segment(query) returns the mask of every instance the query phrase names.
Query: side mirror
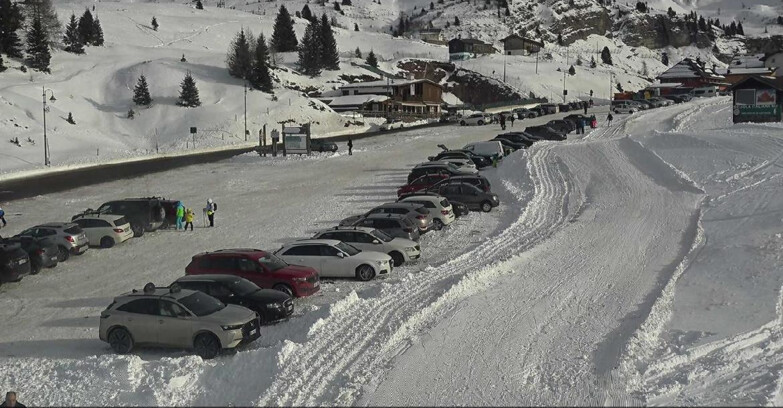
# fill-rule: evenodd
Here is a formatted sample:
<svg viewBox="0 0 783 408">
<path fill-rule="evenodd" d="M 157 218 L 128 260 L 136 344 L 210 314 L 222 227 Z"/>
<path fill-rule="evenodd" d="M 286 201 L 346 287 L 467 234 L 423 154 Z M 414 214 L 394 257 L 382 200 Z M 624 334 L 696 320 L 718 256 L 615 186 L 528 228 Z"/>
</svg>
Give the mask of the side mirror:
<svg viewBox="0 0 783 408">
<path fill-rule="evenodd" d="M 337 257 L 342 258 L 346 257 L 344 256 L 346 255 L 342 252 L 338 252 L 337 255 Z"/>
<path fill-rule="evenodd" d="M 373 242 L 371 243 L 378 245 L 376 244 L 380 244 L 380 241 L 378 240 L 373 240 Z"/>
</svg>

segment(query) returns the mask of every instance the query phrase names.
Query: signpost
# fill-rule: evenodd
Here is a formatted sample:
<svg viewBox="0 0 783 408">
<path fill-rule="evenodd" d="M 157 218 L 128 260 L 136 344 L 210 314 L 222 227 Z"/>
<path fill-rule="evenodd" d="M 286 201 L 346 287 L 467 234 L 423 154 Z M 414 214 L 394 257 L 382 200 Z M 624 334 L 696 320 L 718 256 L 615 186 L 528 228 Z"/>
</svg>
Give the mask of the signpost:
<svg viewBox="0 0 783 408">
<path fill-rule="evenodd" d="M 273 157 L 276 157 L 278 148 L 276 143 L 278 143 L 280 138 L 279 133 L 277 129 L 273 129 L 270 133 L 271 133 L 272 143 L 272 153 Z"/>
<path fill-rule="evenodd" d="M 304 125 L 286 127 L 283 123 L 282 127 L 283 143 L 283 154 L 285 157 L 288 153 L 297 154 L 305 154 L 310 155 L 311 151 L 310 140 L 311 142 L 310 125 L 309 123 Z"/>
</svg>

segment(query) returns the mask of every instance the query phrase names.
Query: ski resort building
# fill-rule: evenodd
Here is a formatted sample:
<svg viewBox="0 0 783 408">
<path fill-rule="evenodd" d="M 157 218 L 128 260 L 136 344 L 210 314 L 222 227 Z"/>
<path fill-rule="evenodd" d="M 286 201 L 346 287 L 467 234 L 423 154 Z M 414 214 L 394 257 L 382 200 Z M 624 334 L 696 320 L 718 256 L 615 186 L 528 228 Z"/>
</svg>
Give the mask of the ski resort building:
<svg viewBox="0 0 783 408">
<path fill-rule="evenodd" d="M 537 53 L 544 47 L 544 43 L 539 41 L 534 40 L 523 37 L 516 34 L 512 34 L 500 41 L 504 43 L 504 55 L 528 55 Z"/>
<path fill-rule="evenodd" d="M 456 38 L 448 41 L 449 53 L 449 61 L 460 60 L 464 60 L 473 58 L 477 55 L 486 54 L 492 54 L 496 52 L 496 49 L 490 44 L 485 43 L 477 39 L 468 39 Z"/>
<path fill-rule="evenodd" d="M 783 51 L 779 51 L 777 52 L 769 53 L 764 55 L 763 62 L 765 67 L 775 70 L 776 76 L 783 76 Z"/>
<path fill-rule="evenodd" d="M 783 78 L 776 78 L 772 79 L 758 76 L 753 76 L 733 85 L 729 88 L 733 96 L 733 119 L 734 123 L 746 122 L 781 122 L 781 111 L 783 108 Z"/>
<path fill-rule="evenodd" d="M 442 86 L 428 79 L 389 79 L 378 81 L 364 82 L 345 85 L 340 88 L 342 96 L 328 102 L 323 99 L 331 107 L 345 111 L 345 105 L 341 105 L 344 100 L 351 103 L 362 102 L 356 109 L 366 115 L 390 117 L 440 117 L 443 91 Z M 351 101 L 346 100 L 350 97 L 354 97 Z M 367 98 L 363 103 L 361 97 Z"/>
<path fill-rule="evenodd" d="M 765 54 L 753 54 L 751 55 L 738 55 L 733 58 L 726 69 L 717 72 L 725 77 L 725 82 L 731 84 L 735 84 L 753 76 L 760 76 L 774 78 L 777 67 L 769 67 L 765 66 Z"/>
<path fill-rule="evenodd" d="M 703 61 L 686 58 L 681 61 L 657 77 L 661 83 L 678 83 L 685 87 L 698 88 L 713 86 L 722 86 L 731 85 L 726 82 L 726 78 L 715 71 L 714 67 L 707 67 Z"/>
</svg>

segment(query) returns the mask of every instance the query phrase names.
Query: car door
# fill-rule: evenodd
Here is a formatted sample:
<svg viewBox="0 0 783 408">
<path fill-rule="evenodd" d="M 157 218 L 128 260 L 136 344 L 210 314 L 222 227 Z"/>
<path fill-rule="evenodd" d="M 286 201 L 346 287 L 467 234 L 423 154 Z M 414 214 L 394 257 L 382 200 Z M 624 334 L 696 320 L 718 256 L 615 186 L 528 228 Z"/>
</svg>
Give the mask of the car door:
<svg viewBox="0 0 783 408">
<path fill-rule="evenodd" d="M 321 272 L 320 248 L 316 245 L 297 245 L 286 250 L 282 255 L 283 258 L 287 263 L 295 265 L 308 266 L 313 268 Z"/>
<path fill-rule="evenodd" d="M 162 345 L 176 347 L 188 348 L 193 346 L 192 340 L 193 322 L 191 313 L 186 310 L 174 302 L 164 299 L 157 299 L 157 343 Z"/>
<path fill-rule="evenodd" d="M 321 275 L 329 277 L 349 277 L 354 276 L 353 270 L 348 266 L 343 253 L 330 245 L 323 244 L 318 245 L 321 261 Z"/>
<path fill-rule="evenodd" d="M 234 275 L 247 279 L 251 281 L 262 280 L 266 278 L 265 274 L 259 273 L 260 265 L 256 262 L 244 256 L 235 257 L 236 266 L 236 270 Z"/>
<path fill-rule="evenodd" d="M 157 342 L 157 332 L 159 324 L 156 319 L 158 312 L 157 300 L 150 298 L 142 298 L 133 300 L 117 308 L 117 310 L 122 313 L 119 324 L 127 328 L 136 344 L 153 344 Z"/>
<path fill-rule="evenodd" d="M 380 240 L 368 233 L 363 231 L 356 231 L 353 233 L 354 237 L 354 241 L 349 243 L 353 246 L 363 251 L 373 251 L 386 252 Z"/>
<path fill-rule="evenodd" d="M 483 197 L 480 190 L 476 187 L 472 185 L 468 184 L 464 184 L 460 186 L 461 192 L 461 197 L 463 197 L 465 201 L 462 202 L 474 206 L 480 206 L 481 202 L 483 201 Z"/>
</svg>

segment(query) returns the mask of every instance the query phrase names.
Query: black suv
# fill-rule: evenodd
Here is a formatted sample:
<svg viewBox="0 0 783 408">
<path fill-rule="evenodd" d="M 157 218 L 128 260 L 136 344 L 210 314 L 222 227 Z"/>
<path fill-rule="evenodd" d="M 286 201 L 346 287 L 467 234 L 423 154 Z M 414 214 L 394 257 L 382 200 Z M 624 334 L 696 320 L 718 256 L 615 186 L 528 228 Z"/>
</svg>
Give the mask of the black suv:
<svg viewBox="0 0 783 408">
<path fill-rule="evenodd" d="M 531 126 L 526 128 L 525 132 L 545 140 L 566 140 L 566 135 L 552 128 L 545 125 L 539 126 Z"/>
<path fill-rule="evenodd" d="M 203 292 L 227 304 L 232 304 L 246 307 L 258 313 L 262 324 L 268 324 L 287 319 L 294 313 L 294 306 L 290 296 L 283 292 L 272 289 L 262 289 L 254 283 L 244 278 L 232 275 L 214 274 L 206 274 L 202 275 L 187 275 L 176 280 L 172 285 L 178 284 L 181 288 Z"/>
<path fill-rule="evenodd" d="M 417 179 L 422 176 L 432 174 L 443 174 L 451 176 L 460 175 L 465 174 L 454 170 L 454 166 L 446 164 L 431 164 L 433 165 L 422 166 L 413 168 L 409 174 L 407 180 L 409 184 L 413 181 Z"/>
<path fill-rule="evenodd" d="M 428 157 L 428 160 L 433 161 L 439 161 L 445 159 L 467 159 L 472 160 L 475 165 L 478 169 L 486 167 L 491 165 L 493 163 L 488 158 L 474 154 L 473 152 L 466 150 L 448 150 L 440 152 L 438 155 Z"/>
<path fill-rule="evenodd" d="M 425 191 L 437 191 L 441 186 L 451 184 L 460 184 L 464 183 L 473 185 L 485 192 L 491 192 L 491 186 L 489 181 L 486 177 L 479 175 L 463 175 L 459 176 L 454 176 L 439 182 L 434 185 Z"/>
<path fill-rule="evenodd" d="M 495 207 L 499 206 L 499 200 L 496 194 L 483 191 L 471 184 L 462 183 L 460 184 L 445 184 L 437 188 L 436 192 L 450 201 L 458 201 L 467 205 L 472 210 L 480 210 L 484 212 L 490 212 Z"/>
<path fill-rule="evenodd" d="M 320 139 L 311 139 L 310 143 L 311 151 L 324 152 L 337 152 L 338 148 L 337 144 L 333 142 Z"/>
<path fill-rule="evenodd" d="M 134 237 L 141 237 L 145 231 L 154 231 L 161 227 L 166 221 L 166 210 L 162 201 L 156 197 L 151 197 L 147 198 L 131 198 L 107 202 L 101 205 L 97 211 L 103 214 L 124 215 L 129 222 L 134 233 Z"/>
<path fill-rule="evenodd" d="M 22 250 L 26 252 L 30 261 L 30 272 L 34 275 L 40 272 L 41 268 L 52 268 L 58 265 L 58 256 L 59 252 L 58 247 L 53 241 L 48 238 L 39 238 L 28 236 L 14 236 L 16 237 L 4 238 L 0 237 L 0 244 L 15 245 L 19 245 Z"/>
<path fill-rule="evenodd" d="M 17 281 L 31 272 L 31 265 L 29 257 L 19 244 L 0 242 L 0 283 Z"/>
</svg>

